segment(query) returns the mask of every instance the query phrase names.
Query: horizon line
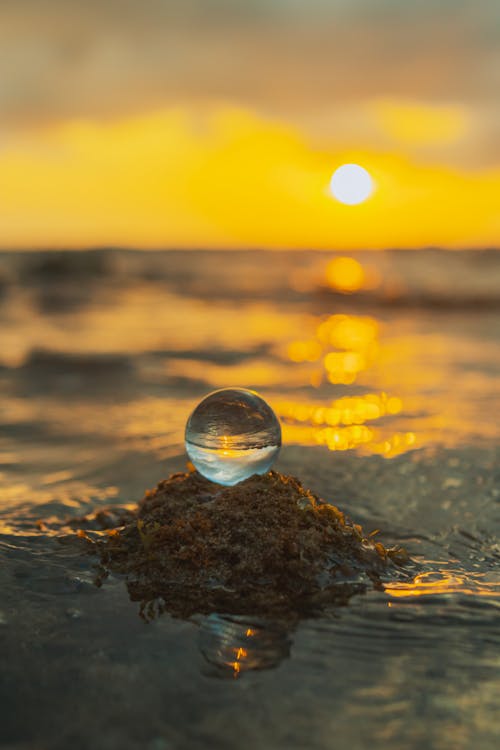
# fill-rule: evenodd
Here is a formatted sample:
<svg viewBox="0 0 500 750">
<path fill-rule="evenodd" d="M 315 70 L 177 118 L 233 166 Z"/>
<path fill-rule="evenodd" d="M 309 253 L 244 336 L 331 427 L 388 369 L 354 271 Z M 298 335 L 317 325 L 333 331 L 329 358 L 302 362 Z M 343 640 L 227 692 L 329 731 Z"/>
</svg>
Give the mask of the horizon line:
<svg viewBox="0 0 500 750">
<path fill-rule="evenodd" d="M 496 252 L 500 251 L 500 246 L 492 245 L 482 247 L 478 246 L 449 247 L 437 245 L 427 245 L 419 247 L 373 247 L 352 249 L 309 247 L 311 248 L 250 246 L 246 247 L 189 246 L 183 247 L 168 246 L 162 247 L 147 247 L 120 245 L 104 245 L 74 246 L 66 247 L 60 246 L 52 247 L 48 246 L 32 247 L 0 247 L 0 254 L 31 253 L 81 253 L 90 252 L 159 253 L 205 252 L 244 253 L 256 252 L 261 253 L 325 253 L 343 255 L 352 255 L 362 253 L 374 254 L 388 252 L 400 252 L 404 253 L 419 252 L 441 252 L 446 253 L 479 252 Z"/>
</svg>

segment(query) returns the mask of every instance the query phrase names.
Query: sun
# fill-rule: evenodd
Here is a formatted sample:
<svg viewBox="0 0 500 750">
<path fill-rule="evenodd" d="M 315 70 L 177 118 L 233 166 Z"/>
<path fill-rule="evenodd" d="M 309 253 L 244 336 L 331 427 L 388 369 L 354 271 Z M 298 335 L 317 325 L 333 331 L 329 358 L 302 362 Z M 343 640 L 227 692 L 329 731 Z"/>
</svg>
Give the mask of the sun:
<svg viewBox="0 0 500 750">
<path fill-rule="evenodd" d="M 373 181 L 368 171 L 359 165 L 353 163 L 343 164 L 343 165 L 336 169 L 331 178 L 329 187 L 331 195 L 340 202 L 347 205 L 357 205 L 369 198 L 373 191 L 374 187 Z"/>
</svg>

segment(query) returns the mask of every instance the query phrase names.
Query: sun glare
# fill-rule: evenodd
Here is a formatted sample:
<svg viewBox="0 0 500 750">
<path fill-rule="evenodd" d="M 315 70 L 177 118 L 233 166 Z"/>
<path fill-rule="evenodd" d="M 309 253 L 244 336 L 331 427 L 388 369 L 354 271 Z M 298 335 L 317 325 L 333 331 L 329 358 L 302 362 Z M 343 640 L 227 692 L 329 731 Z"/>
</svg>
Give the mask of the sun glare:
<svg viewBox="0 0 500 750">
<path fill-rule="evenodd" d="M 499 211 L 500 167 L 491 165 L 472 170 L 418 159 L 395 142 L 384 153 L 362 145 L 346 152 L 333 140 L 323 152 L 311 147 L 306 132 L 286 122 L 270 122 L 254 112 L 213 105 L 202 115 L 187 106 L 106 121 L 86 120 L 61 122 L 0 143 L 0 245 L 15 248 L 46 246 L 61 248 L 112 245 L 152 248 L 177 247 L 303 249 L 312 247 L 347 253 L 365 248 L 443 246 L 449 248 L 497 245 L 500 239 Z M 378 283 L 366 266 L 363 288 Z M 315 283 L 296 271 L 297 285 Z M 334 274 L 335 289 L 345 272 Z M 200 128 L 191 127 L 200 115 Z"/>
<path fill-rule="evenodd" d="M 361 203 L 367 199 L 373 192 L 373 182 L 369 173 L 362 167 L 356 164 L 351 163 L 340 166 L 333 174 L 330 181 L 330 191 L 333 197 L 343 204 L 350 205 L 356 205 Z"/>
<path fill-rule="evenodd" d="M 354 259 L 349 257 L 337 257 L 330 261 L 326 268 L 326 278 L 328 285 L 333 289 L 345 293 L 351 293 L 359 290 L 363 287 L 365 279 L 365 274 L 362 265 Z"/>
</svg>

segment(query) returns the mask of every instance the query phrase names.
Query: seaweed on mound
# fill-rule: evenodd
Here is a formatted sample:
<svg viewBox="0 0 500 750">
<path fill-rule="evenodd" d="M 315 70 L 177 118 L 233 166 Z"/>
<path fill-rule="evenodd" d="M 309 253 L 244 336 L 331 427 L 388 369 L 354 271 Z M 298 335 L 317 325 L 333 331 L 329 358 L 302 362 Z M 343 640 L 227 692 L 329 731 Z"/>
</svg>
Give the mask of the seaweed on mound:
<svg viewBox="0 0 500 750">
<path fill-rule="evenodd" d="M 324 502 L 302 486 L 297 479 L 272 471 L 263 476 L 254 476 L 232 487 L 224 487 L 212 483 L 195 472 L 174 474 L 145 495 L 134 514 L 128 517 L 124 525 L 96 542 L 104 570 L 125 575 L 131 599 L 141 602 L 147 613 L 150 602 L 171 614 L 186 617 L 196 613 L 221 612 L 275 616 L 298 614 L 331 603 L 342 603 L 370 582 L 380 586 L 380 576 L 390 565 L 403 563 L 407 554 L 400 548 L 388 549 L 363 534 L 362 529 L 335 507 Z"/>
</svg>

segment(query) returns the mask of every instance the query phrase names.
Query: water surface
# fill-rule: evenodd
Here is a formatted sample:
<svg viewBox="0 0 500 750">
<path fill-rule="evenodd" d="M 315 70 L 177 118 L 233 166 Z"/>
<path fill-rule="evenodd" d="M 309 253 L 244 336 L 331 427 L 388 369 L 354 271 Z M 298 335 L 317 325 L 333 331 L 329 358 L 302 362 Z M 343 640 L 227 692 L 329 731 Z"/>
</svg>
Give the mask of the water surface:
<svg viewBox="0 0 500 750">
<path fill-rule="evenodd" d="M 66 254 L 36 253 L 0 254 L 0 639 L 2 654 L 0 737 L 8 747 L 23 748 L 328 748 L 497 748 L 500 734 L 500 603 L 499 320 L 500 256 L 496 253 L 399 252 L 356 255 L 362 276 L 331 266 L 332 255 L 317 253 L 147 253 L 98 251 Z M 68 520 L 104 506 L 132 504 L 169 472 L 184 468 L 183 439 L 185 420 L 203 394 L 224 386 L 244 386 L 260 391 L 282 418 L 284 445 L 277 468 L 300 476 L 311 489 L 339 506 L 385 543 L 403 542 L 416 562 L 410 580 L 388 578 L 384 591 L 369 590 L 343 606 L 289 625 L 241 620 L 219 614 L 186 622 L 165 615 L 143 622 L 121 579 L 108 579 L 102 588 L 95 587 L 93 563 L 71 541 Z"/>
</svg>

